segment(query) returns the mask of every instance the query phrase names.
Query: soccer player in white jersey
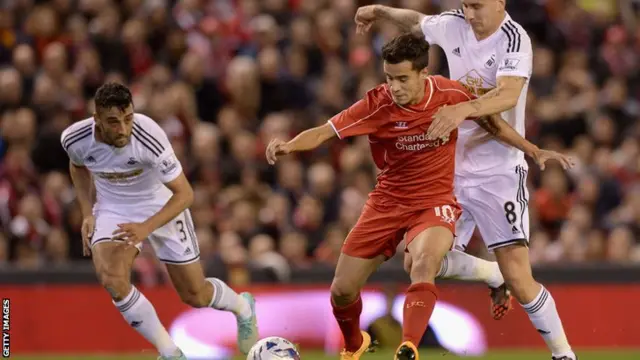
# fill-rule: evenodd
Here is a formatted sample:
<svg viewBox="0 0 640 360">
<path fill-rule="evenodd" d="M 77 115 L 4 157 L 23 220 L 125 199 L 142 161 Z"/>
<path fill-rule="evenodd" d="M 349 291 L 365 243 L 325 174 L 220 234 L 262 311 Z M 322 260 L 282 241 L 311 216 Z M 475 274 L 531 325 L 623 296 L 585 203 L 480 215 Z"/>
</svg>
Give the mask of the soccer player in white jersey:
<svg viewBox="0 0 640 360">
<path fill-rule="evenodd" d="M 525 183 L 528 169 L 523 153 L 491 139 L 478 141 L 482 130 L 473 122 L 462 122 L 467 118 L 500 113 L 523 137 L 525 130 L 524 118 L 528 84 L 532 69 L 532 44 L 527 32 L 505 12 L 505 0 L 462 0 L 462 9 L 429 16 L 410 10 L 374 5 L 359 8 L 355 19 L 358 32 L 367 32 L 376 20 L 390 21 L 406 32 L 410 31 L 423 36 L 431 44 L 439 45 L 446 54 L 451 78 L 459 81 L 480 98 L 441 109 L 428 131 L 430 139 L 447 135 L 459 125 L 459 139 L 456 154 L 456 196 L 463 210 L 463 214 L 456 227 L 456 247 L 464 251 L 477 225 L 488 249 L 495 253 L 499 269 L 513 295 L 523 306 L 533 324 L 548 345 L 554 360 L 575 360 L 576 356 L 569 345 L 552 295 L 533 278 L 529 261 L 527 243 L 529 234 L 528 193 Z M 442 263 L 441 277 L 455 277 L 472 280 L 499 281 L 500 276 L 484 261 L 453 250 Z"/>
<path fill-rule="evenodd" d="M 193 191 L 165 133 L 153 119 L 134 112 L 131 93 L 126 86 L 108 82 L 99 88 L 95 97 L 95 112 L 93 117 L 74 123 L 62 133 L 61 142 L 70 159 L 70 173 L 83 216 L 82 233 L 84 254 L 92 256 L 98 278 L 110 295 L 114 304 L 131 326 L 156 347 L 160 355 L 159 359 L 186 359 L 161 323 L 152 304 L 130 281 L 132 265 L 142 246 L 142 241 L 148 239 L 158 258 L 165 263 L 172 282 L 183 302 L 195 308 L 209 307 L 232 312 L 237 318 L 239 349 L 246 354 L 258 338 L 254 299 L 249 293 L 238 294 L 218 278 L 205 278 L 199 259 L 199 250 L 189 208 L 193 200 Z"/>
</svg>

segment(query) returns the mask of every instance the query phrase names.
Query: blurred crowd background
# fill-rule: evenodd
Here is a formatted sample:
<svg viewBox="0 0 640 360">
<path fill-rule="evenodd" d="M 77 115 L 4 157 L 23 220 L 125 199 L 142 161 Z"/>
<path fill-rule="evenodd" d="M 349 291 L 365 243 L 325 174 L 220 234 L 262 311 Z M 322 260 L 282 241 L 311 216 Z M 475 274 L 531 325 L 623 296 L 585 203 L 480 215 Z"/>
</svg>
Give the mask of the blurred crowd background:
<svg viewBox="0 0 640 360">
<path fill-rule="evenodd" d="M 0 264 L 31 269 L 83 259 L 79 229 L 82 219 L 68 175 L 68 159 L 58 140 L 63 128 L 92 114 L 92 95 L 104 81 L 118 81 L 131 86 L 137 111 L 151 116 L 166 130 L 196 192 L 192 210 L 204 262 L 233 271 L 236 282 L 242 282 L 245 264 L 269 264 L 284 278 L 297 268 L 335 264 L 343 240 L 357 218 L 376 177 L 366 138 L 332 142 L 312 153 L 285 159 L 272 168 L 264 160 L 265 145 L 273 137 L 288 139 L 300 131 L 322 123 L 382 81 L 379 58 L 382 43 L 397 34 L 394 26 L 378 25 L 369 36 L 355 35 L 353 17 L 358 6 L 368 3 L 347 0 L 3 0 L 0 13 Z M 640 29 L 637 4 L 630 0 L 507 0 L 509 14 L 527 29 L 534 42 L 534 69 L 528 100 L 527 137 L 542 147 L 575 154 L 579 165 L 569 172 L 553 167 L 541 172 L 532 164 L 529 178 L 532 232 L 531 255 L 533 264 L 606 261 L 620 263 L 640 261 L 640 66 Z M 457 0 L 404 0 L 383 2 L 432 14 L 460 6 Z M 141 274 L 152 273 L 157 266 L 151 253 L 144 252 L 135 265 Z M 432 72 L 447 75 L 446 59 L 438 48 L 430 65 Z M 475 238 L 471 252 L 483 253 L 482 243 Z"/>
</svg>

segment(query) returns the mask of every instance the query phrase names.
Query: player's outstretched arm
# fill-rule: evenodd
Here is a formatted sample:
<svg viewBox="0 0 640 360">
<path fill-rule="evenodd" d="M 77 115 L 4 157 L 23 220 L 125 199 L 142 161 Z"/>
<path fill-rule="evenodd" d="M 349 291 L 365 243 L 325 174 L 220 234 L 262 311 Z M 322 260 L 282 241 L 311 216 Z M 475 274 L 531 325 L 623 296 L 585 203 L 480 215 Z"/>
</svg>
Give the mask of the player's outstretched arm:
<svg viewBox="0 0 640 360">
<path fill-rule="evenodd" d="M 556 152 L 541 149 L 524 138 L 514 129 L 499 115 L 493 115 L 480 117 L 479 119 L 475 120 L 484 130 L 494 137 L 507 145 L 517 148 L 533 159 L 543 171 L 545 169 L 545 165 L 548 160 L 554 160 L 559 162 L 565 170 L 574 166 L 574 160 L 570 157 Z M 468 145 L 473 147 L 473 144 Z"/>
<path fill-rule="evenodd" d="M 91 173 L 86 167 L 77 165 L 70 161 L 69 166 L 70 175 L 81 210 L 83 218 L 92 216 L 92 209 L 95 202 L 95 188 Z"/>
<path fill-rule="evenodd" d="M 292 153 L 312 150 L 316 148 L 326 141 L 337 135 L 330 124 L 326 122 L 326 124 L 303 131 L 291 140 L 287 142 L 278 139 L 274 139 L 268 144 L 265 155 L 269 164 L 273 165 L 277 161 L 278 157 Z"/>
<path fill-rule="evenodd" d="M 371 5 L 361 7 L 356 11 L 355 21 L 357 26 L 356 31 L 358 33 L 364 33 L 370 30 L 371 26 L 378 20 L 385 20 L 390 22 L 397 26 L 402 32 L 413 32 L 419 35 L 421 35 L 420 23 L 426 15 L 413 10 L 396 8 L 380 5 Z"/>
</svg>

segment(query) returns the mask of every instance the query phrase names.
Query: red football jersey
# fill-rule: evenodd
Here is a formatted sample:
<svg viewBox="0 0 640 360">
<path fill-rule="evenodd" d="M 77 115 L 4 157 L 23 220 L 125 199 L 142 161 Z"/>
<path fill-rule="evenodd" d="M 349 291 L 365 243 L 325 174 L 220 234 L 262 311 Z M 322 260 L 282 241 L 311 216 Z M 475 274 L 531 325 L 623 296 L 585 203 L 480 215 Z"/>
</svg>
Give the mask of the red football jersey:
<svg viewBox="0 0 640 360">
<path fill-rule="evenodd" d="M 455 160 L 455 145 L 457 138 L 457 129 L 447 137 L 431 141 L 427 140 L 426 133 L 432 121 L 432 117 L 440 107 L 467 101 L 476 98 L 458 82 L 439 76 L 429 76 L 425 82 L 425 96 L 421 103 L 408 106 L 397 105 L 393 100 L 387 84 L 382 84 L 367 92 L 365 97 L 329 120 L 339 138 L 343 139 L 353 136 L 368 135 L 373 158 L 378 168 L 382 170 L 378 177 L 377 185 L 371 194 L 371 200 L 392 201 L 409 206 L 433 207 L 456 202 L 453 191 Z"/>
</svg>

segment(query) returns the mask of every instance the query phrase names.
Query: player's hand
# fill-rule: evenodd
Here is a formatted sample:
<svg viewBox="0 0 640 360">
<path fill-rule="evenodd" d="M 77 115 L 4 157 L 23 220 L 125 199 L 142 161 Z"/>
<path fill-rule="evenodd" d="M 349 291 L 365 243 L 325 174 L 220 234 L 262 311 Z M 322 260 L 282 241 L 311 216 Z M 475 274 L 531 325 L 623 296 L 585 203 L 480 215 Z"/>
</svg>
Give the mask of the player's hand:
<svg viewBox="0 0 640 360">
<path fill-rule="evenodd" d="M 268 145 L 266 151 L 266 159 L 270 165 L 274 165 L 277 160 L 279 156 L 283 156 L 290 153 L 286 146 L 286 142 L 279 139 L 273 139 Z"/>
<path fill-rule="evenodd" d="M 558 162 L 562 166 L 564 170 L 566 170 L 575 166 L 575 160 L 573 157 L 566 155 L 553 151 L 541 149 L 531 155 L 532 158 L 540 168 L 543 172 L 546 166 L 546 162 L 550 160 L 554 160 Z"/>
<path fill-rule="evenodd" d="M 427 132 L 427 136 L 429 140 L 433 140 L 447 136 L 461 124 L 466 119 L 467 115 L 457 106 L 442 106 L 433 117 L 433 120 Z"/>
<path fill-rule="evenodd" d="M 127 245 L 134 246 L 140 243 L 146 239 L 151 233 L 152 229 L 148 228 L 144 223 L 125 223 L 123 224 L 118 224 L 118 228 L 113 233 L 113 239 L 116 240 L 124 241 Z"/>
<path fill-rule="evenodd" d="M 369 31 L 374 23 L 376 19 L 374 11 L 377 5 L 370 5 L 364 6 L 358 8 L 354 19 L 356 24 L 356 34 L 363 34 Z"/>
<path fill-rule="evenodd" d="M 91 250 L 90 241 L 93 235 L 95 228 L 95 217 L 92 215 L 84 218 L 82 224 L 81 228 L 81 232 L 83 248 L 83 256 L 91 256 Z"/>
</svg>

